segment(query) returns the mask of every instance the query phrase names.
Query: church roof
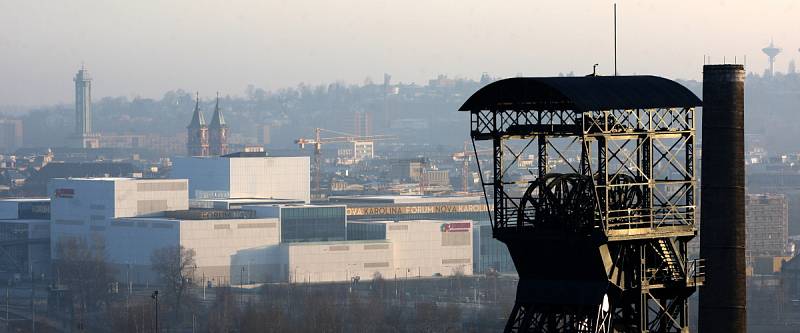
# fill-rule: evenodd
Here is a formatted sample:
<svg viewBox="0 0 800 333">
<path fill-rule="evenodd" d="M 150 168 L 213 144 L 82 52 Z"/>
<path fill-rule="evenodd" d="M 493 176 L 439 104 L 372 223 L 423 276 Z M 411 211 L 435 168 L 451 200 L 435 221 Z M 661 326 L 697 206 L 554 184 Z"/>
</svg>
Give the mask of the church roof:
<svg viewBox="0 0 800 333">
<path fill-rule="evenodd" d="M 217 93 L 216 103 L 215 108 L 210 125 L 211 128 L 217 128 L 226 127 L 227 125 L 221 110 L 219 107 L 219 93 Z"/>
<path fill-rule="evenodd" d="M 193 116 L 191 121 L 187 128 L 196 128 L 205 127 L 206 123 L 203 114 L 200 110 L 199 103 L 199 92 L 196 96 L 196 104 L 194 110 Z"/>
</svg>

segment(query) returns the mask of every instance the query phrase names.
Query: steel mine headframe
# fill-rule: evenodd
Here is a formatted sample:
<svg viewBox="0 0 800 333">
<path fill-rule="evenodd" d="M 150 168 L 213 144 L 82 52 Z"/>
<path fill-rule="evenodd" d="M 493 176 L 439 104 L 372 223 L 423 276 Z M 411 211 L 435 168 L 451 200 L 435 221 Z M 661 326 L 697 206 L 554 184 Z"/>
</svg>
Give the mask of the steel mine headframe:
<svg viewBox="0 0 800 333">
<path fill-rule="evenodd" d="M 459 110 L 470 112 L 471 136 L 476 155 L 478 141 L 491 141 L 492 177 L 482 181 L 492 219 L 494 237 L 507 245 L 520 277 L 515 305 L 506 326 L 506 332 L 684 332 L 688 327 L 687 299 L 704 280 L 702 261 L 687 258 L 687 242 L 695 236 L 695 107 L 702 103 L 694 94 L 674 81 L 652 76 L 530 78 L 512 78 L 491 83 L 473 94 Z M 535 163 L 520 164 L 522 157 L 533 155 Z"/>
</svg>

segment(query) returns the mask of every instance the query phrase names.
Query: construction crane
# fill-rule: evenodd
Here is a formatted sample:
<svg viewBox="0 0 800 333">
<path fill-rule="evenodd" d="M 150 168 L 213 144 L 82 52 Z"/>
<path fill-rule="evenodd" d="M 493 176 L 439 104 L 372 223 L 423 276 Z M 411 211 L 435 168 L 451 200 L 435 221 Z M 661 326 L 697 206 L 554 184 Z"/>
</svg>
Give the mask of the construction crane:
<svg viewBox="0 0 800 333">
<path fill-rule="evenodd" d="M 460 151 L 453 154 L 452 157 L 454 161 L 461 159 L 463 163 L 461 167 L 462 185 L 462 191 L 465 195 L 469 193 L 468 188 L 468 184 L 469 164 L 470 158 L 475 157 L 475 151 L 468 149 L 468 143 L 469 142 L 465 141 L 463 151 Z M 477 153 L 490 152 L 492 151 L 489 149 L 484 149 L 480 150 L 477 150 Z"/>
<path fill-rule="evenodd" d="M 396 136 L 388 135 L 382 135 L 360 136 L 342 132 L 320 128 L 314 128 L 314 138 L 300 138 L 294 141 L 299 145 L 301 149 L 304 149 L 306 145 L 314 145 L 314 159 L 313 163 L 314 181 L 314 189 L 316 194 L 320 196 L 320 178 L 322 144 L 339 143 L 372 142 L 372 141 L 393 140 L 398 138 Z M 322 138 L 322 132 L 327 132 L 339 136 Z"/>
</svg>

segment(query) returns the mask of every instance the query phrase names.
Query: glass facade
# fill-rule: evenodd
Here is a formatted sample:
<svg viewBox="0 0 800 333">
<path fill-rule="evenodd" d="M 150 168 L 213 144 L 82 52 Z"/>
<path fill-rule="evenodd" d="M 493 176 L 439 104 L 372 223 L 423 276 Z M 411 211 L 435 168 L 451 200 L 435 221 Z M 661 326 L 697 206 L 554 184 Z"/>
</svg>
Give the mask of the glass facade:
<svg viewBox="0 0 800 333">
<path fill-rule="evenodd" d="M 19 272 L 26 270 L 28 263 L 28 246 L 25 242 L 28 238 L 29 233 L 28 229 L 29 225 L 22 223 L 12 223 L 0 223 L 0 242 L 11 244 L 4 246 L 4 255 L 0 260 L 0 271 Z"/>
<path fill-rule="evenodd" d="M 43 219 L 45 220 L 50 219 L 50 201 L 33 201 L 29 202 L 23 201 L 18 203 L 18 213 L 19 219 Z"/>
<path fill-rule="evenodd" d="M 346 240 L 346 212 L 344 206 L 328 207 L 311 207 L 306 206 L 302 207 L 281 207 L 281 238 L 282 242 L 334 241 L 342 240 Z"/>
<path fill-rule="evenodd" d="M 501 273 L 516 273 L 515 267 L 506 245 L 499 241 L 493 238 L 490 222 L 486 221 L 475 225 L 473 232 L 473 236 L 475 240 L 473 243 L 474 249 L 473 253 L 474 257 L 474 272 L 479 273 L 484 273 L 491 269 Z"/>
<path fill-rule="evenodd" d="M 362 223 L 349 223 L 347 227 L 347 240 L 386 240 L 386 224 L 380 223 L 360 222 Z"/>
</svg>

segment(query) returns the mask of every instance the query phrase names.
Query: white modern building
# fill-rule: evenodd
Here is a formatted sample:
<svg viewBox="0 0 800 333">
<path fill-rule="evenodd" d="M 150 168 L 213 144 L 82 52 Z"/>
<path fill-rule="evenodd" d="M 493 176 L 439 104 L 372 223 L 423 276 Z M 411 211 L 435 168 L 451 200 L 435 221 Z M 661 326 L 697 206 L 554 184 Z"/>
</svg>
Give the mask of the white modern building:
<svg viewBox="0 0 800 333">
<path fill-rule="evenodd" d="M 157 249 L 182 246 L 195 252 L 196 278 L 209 281 L 214 285 L 261 283 L 284 280 L 280 272 L 282 267 L 269 260 L 279 255 L 280 224 L 276 218 L 243 218 L 217 210 L 218 216 L 210 218 L 198 215 L 193 211 L 172 212 L 169 217 L 141 218 L 120 218 L 106 232 L 108 258 L 122 276 L 130 276 L 132 283 L 154 283 L 154 278 L 150 268 L 152 255 Z"/>
<path fill-rule="evenodd" d="M 363 239 L 343 241 L 280 243 L 279 255 L 270 259 L 275 261 L 273 267 L 282 267 L 281 276 L 289 282 L 302 283 L 339 282 L 348 281 L 355 278 L 364 281 L 380 276 L 385 279 L 426 278 L 457 275 L 473 275 L 472 228 L 472 221 L 451 221 L 420 220 L 396 222 L 356 222 L 348 223 L 348 235 Z"/>
<path fill-rule="evenodd" d="M 117 218 L 155 216 L 163 215 L 165 211 L 184 210 L 188 209 L 188 180 L 161 179 L 102 178 L 59 178 L 49 181 L 48 190 L 51 202 L 51 247 L 53 258 L 57 258 L 58 243 L 65 237 L 76 237 L 85 241 L 95 235 L 102 235 L 115 223 Z"/>
<path fill-rule="evenodd" d="M 399 276 L 423 277 L 440 276 L 449 276 L 457 274 L 471 275 L 473 272 L 472 221 L 413 220 L 409 221 L 352 222 L 348 223 L 348 237 L 352 240 L 371 240 L 384 239 L 392 244 L 393 252 L 393 271 L 397 271 Z"/>
<path fill-rule="evenodd" d="M 273 204 L 261 205 L 243 205 L 239 208 L 189 208 L 189 185 L 186 179 L 78 178 L 51 180 L 48 189 L 51 195 L 50 236 L 53 246 L 53 257 L 58 258 L 58 243 L 65 239 L 103 240 L 106 260 L 115 267 L 120 282 L 138 284 L 157 283 L 151 268 L 153 255 L 158 249 L 181 247 L 195 251 L 196 279 L 216 285 L 233 285 L 272 282 L 340 282 L 352 279 L 369 280 L 377 276 L 387 278 L 434 277 L 460 274 L 471 275 L 473 271 L 473 229 L 471 221 L 418 220 L 395 222 L 388 221 L 347 223 L 346 205 Z"/>
<path fill-rule="evenodd" d="M 378 274 L 384 278 L 393 278 L 395 270 L 393 244 L 385 240 L 374 240 L 370 241 L 313 242 L 286 243 L 281 245 L 281 257 L 277 257 L 289 271 L 285 274 L 286 281 L 296 283 L 340 282 L 354 279 L 363 280 L 371 280 Z"/>
<path fill-rule="evenodd" d="M 310 162 L 308 157 L 272 157 L 266 156 L 262 153 L 237 153 L 223 156 L 205 157 L 195 157 L 175 158 L 170 177 L 176 179 L 188 179 L 190 197 L 196 199 L 236 199 L 259 198 L 301 200 L 306 203 L 310 203 Z"/>
</svg>

